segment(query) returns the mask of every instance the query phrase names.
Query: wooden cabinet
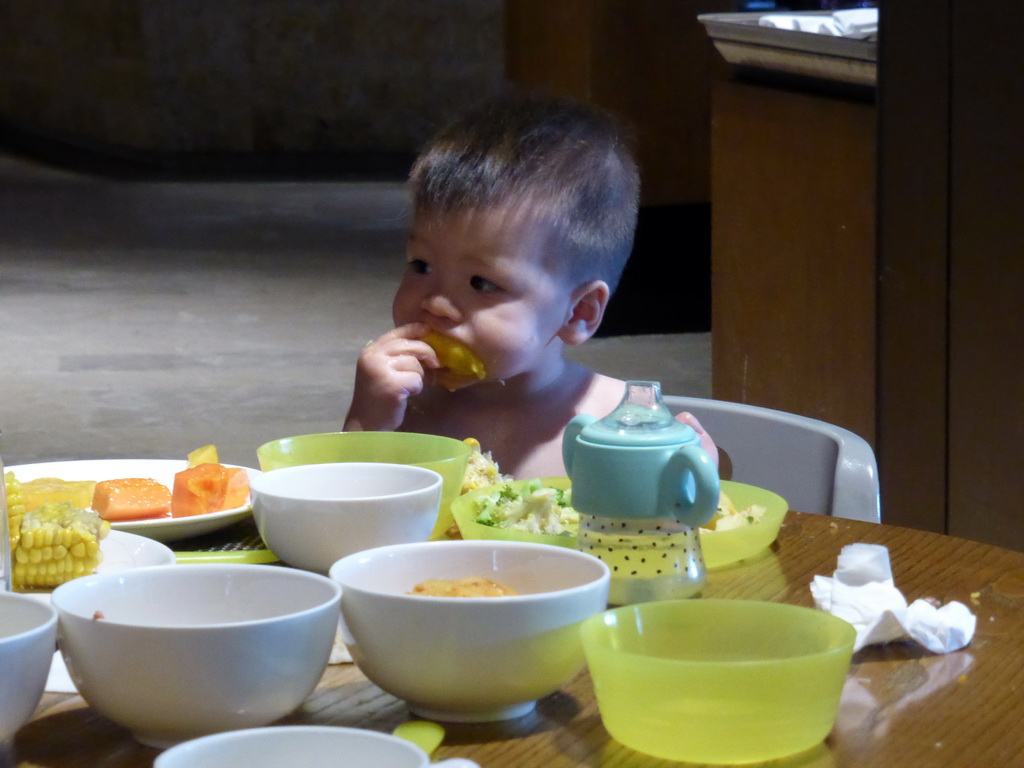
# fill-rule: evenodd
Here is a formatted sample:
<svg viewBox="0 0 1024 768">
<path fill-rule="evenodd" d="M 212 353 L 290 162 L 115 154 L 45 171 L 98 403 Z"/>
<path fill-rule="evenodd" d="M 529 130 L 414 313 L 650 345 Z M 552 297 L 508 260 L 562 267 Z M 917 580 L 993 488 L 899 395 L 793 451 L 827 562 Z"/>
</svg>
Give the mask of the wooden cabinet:
<svg viewBox="0 0 1024 768">
<path fill-rule="evenodd" d="M 712 303 L 713 391 L 715 398 L 768 406 L 830 421 L 873 441 L 875 400 L 875 109 L 873 103 L 741 82 L 723 82 L 715 88 L 712 131 Z"/>
<path fill-rule="evenodd" d="M 882 5 L 877 103 L 737 82 L 724 82 L 716 89 L 712 112 L 713 302 L 713 396 L 804 413 L 851 428 L 873 442 L 879 462 L 883 519 L 889 523 L 938 531 L 1024 550 L 1024 140 L 1024 81 L 1020 77 L 1024 56 L 1016 32 L 1024 23 L 1024 8 L 986 0 L 905 0 Z"/>
</svg>

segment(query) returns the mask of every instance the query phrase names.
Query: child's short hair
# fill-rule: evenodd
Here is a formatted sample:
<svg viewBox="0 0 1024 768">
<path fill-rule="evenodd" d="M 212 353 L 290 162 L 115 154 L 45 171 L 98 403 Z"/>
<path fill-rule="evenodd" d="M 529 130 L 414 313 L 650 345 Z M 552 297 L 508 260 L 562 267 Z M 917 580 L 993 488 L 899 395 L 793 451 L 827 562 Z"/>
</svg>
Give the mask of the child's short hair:
<svg viewBox="0 0 1024 768">
<path fill-rule="evenodd" d="M 560 97 L 510 90 L 482 102 L 442 130 L 427 145 L 413 166 L 410 179 L 415 210 L 436 213 L 454 213 L 478 209 L 525 208 L 552 222 L 563 235 L 564 255 L 559 254 L 560 265 L 575 280 L 603 279 L 614 290 L 631 251 L 636 223 L 639 192 L 639 175 L 622 126 L 610 115 L 593 107 Z"/>
</svg>

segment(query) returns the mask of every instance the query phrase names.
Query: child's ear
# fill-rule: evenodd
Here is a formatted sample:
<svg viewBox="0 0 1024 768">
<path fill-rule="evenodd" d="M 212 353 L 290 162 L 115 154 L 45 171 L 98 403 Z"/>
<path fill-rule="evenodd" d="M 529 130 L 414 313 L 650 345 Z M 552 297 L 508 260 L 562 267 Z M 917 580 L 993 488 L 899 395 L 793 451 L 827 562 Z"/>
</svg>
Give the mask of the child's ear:
<svg viewBox="0 0 1024 768">
<path fill-rule="evenodd" d="M 609 286 L 604 281 L 595 280 L 579 286 L 572 292 L 570 310 L 566 321 L 557 335 L 566 344 L 571 346 L 578 345 L 589 339 L 597 330 L 602 320 L 610 295 Z"/>
</svg>

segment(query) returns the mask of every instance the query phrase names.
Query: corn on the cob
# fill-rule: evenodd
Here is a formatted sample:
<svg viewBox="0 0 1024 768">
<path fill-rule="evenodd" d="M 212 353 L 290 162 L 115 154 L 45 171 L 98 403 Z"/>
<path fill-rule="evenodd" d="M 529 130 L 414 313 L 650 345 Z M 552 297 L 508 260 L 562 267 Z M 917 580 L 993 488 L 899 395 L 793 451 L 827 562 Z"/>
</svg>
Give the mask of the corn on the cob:
<svg viewBox="0 0 1024 768">
<path fill-rule="evenodd" d="M 25 510 L 21 484 L 12 472 L 7 472 L 4 477 L 7 508 L 6 512 L 8 519 L 11 552 L 13 553 L 17 545 L 20 534 L 20 526 Z"/>
<path fill-rule="evenodd" d="M 457 376 L 469 379 L 481 380 L 485 378 L 486 372 L 484 364 L 474 352 L 463 344 L 441 334 L 429 330 L 422 340 L 435 350 L 442 367 L 447 369 Z"/>
<path fill-rule="evenodd" d="M 12 570 L 12 579 L 15 590 L 53 588 L 74 578 L 93 573 L 103 558 L 99 543 L 110 530 L 109 523 L 101 519 L 93 510 L 76 508 L 67 502 L 46 503 L 37 509 L 25 512 L 20 522 L 18 542 L 14 550 L 14 564 Z"/>
</svg>

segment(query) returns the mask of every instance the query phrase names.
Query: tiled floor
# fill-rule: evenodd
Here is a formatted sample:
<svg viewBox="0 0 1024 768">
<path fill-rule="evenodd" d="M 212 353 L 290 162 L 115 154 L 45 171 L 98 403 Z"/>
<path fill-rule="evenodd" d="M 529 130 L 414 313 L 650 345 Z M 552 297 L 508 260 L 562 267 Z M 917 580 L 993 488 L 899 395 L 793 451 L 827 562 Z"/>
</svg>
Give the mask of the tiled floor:
<svg viewBox="0 0 1024 768">
<path fill-rule="evenodd" d="M 401 266 L 406 210 L 402 186 L 392 182 L 196 182 L 112 180 L 43 167 L 16 157 L 0 155 L 0 446 L 6 465 L 36 461 L 116 457 L 173 459 L 202 444 L 217 443 L 224 461 L 255 466 L 255 447 L 280 436 L 339 429 L 349 401 L 355 358 L 363 344 L 390 326 L 390 298 Z M 595 369 L 618 377 L 661 380 L 665 392 L 710 397 L 710 337 L 709 333 L 598 338 L 573 351 L 576 358 Z"/>
</svg>

